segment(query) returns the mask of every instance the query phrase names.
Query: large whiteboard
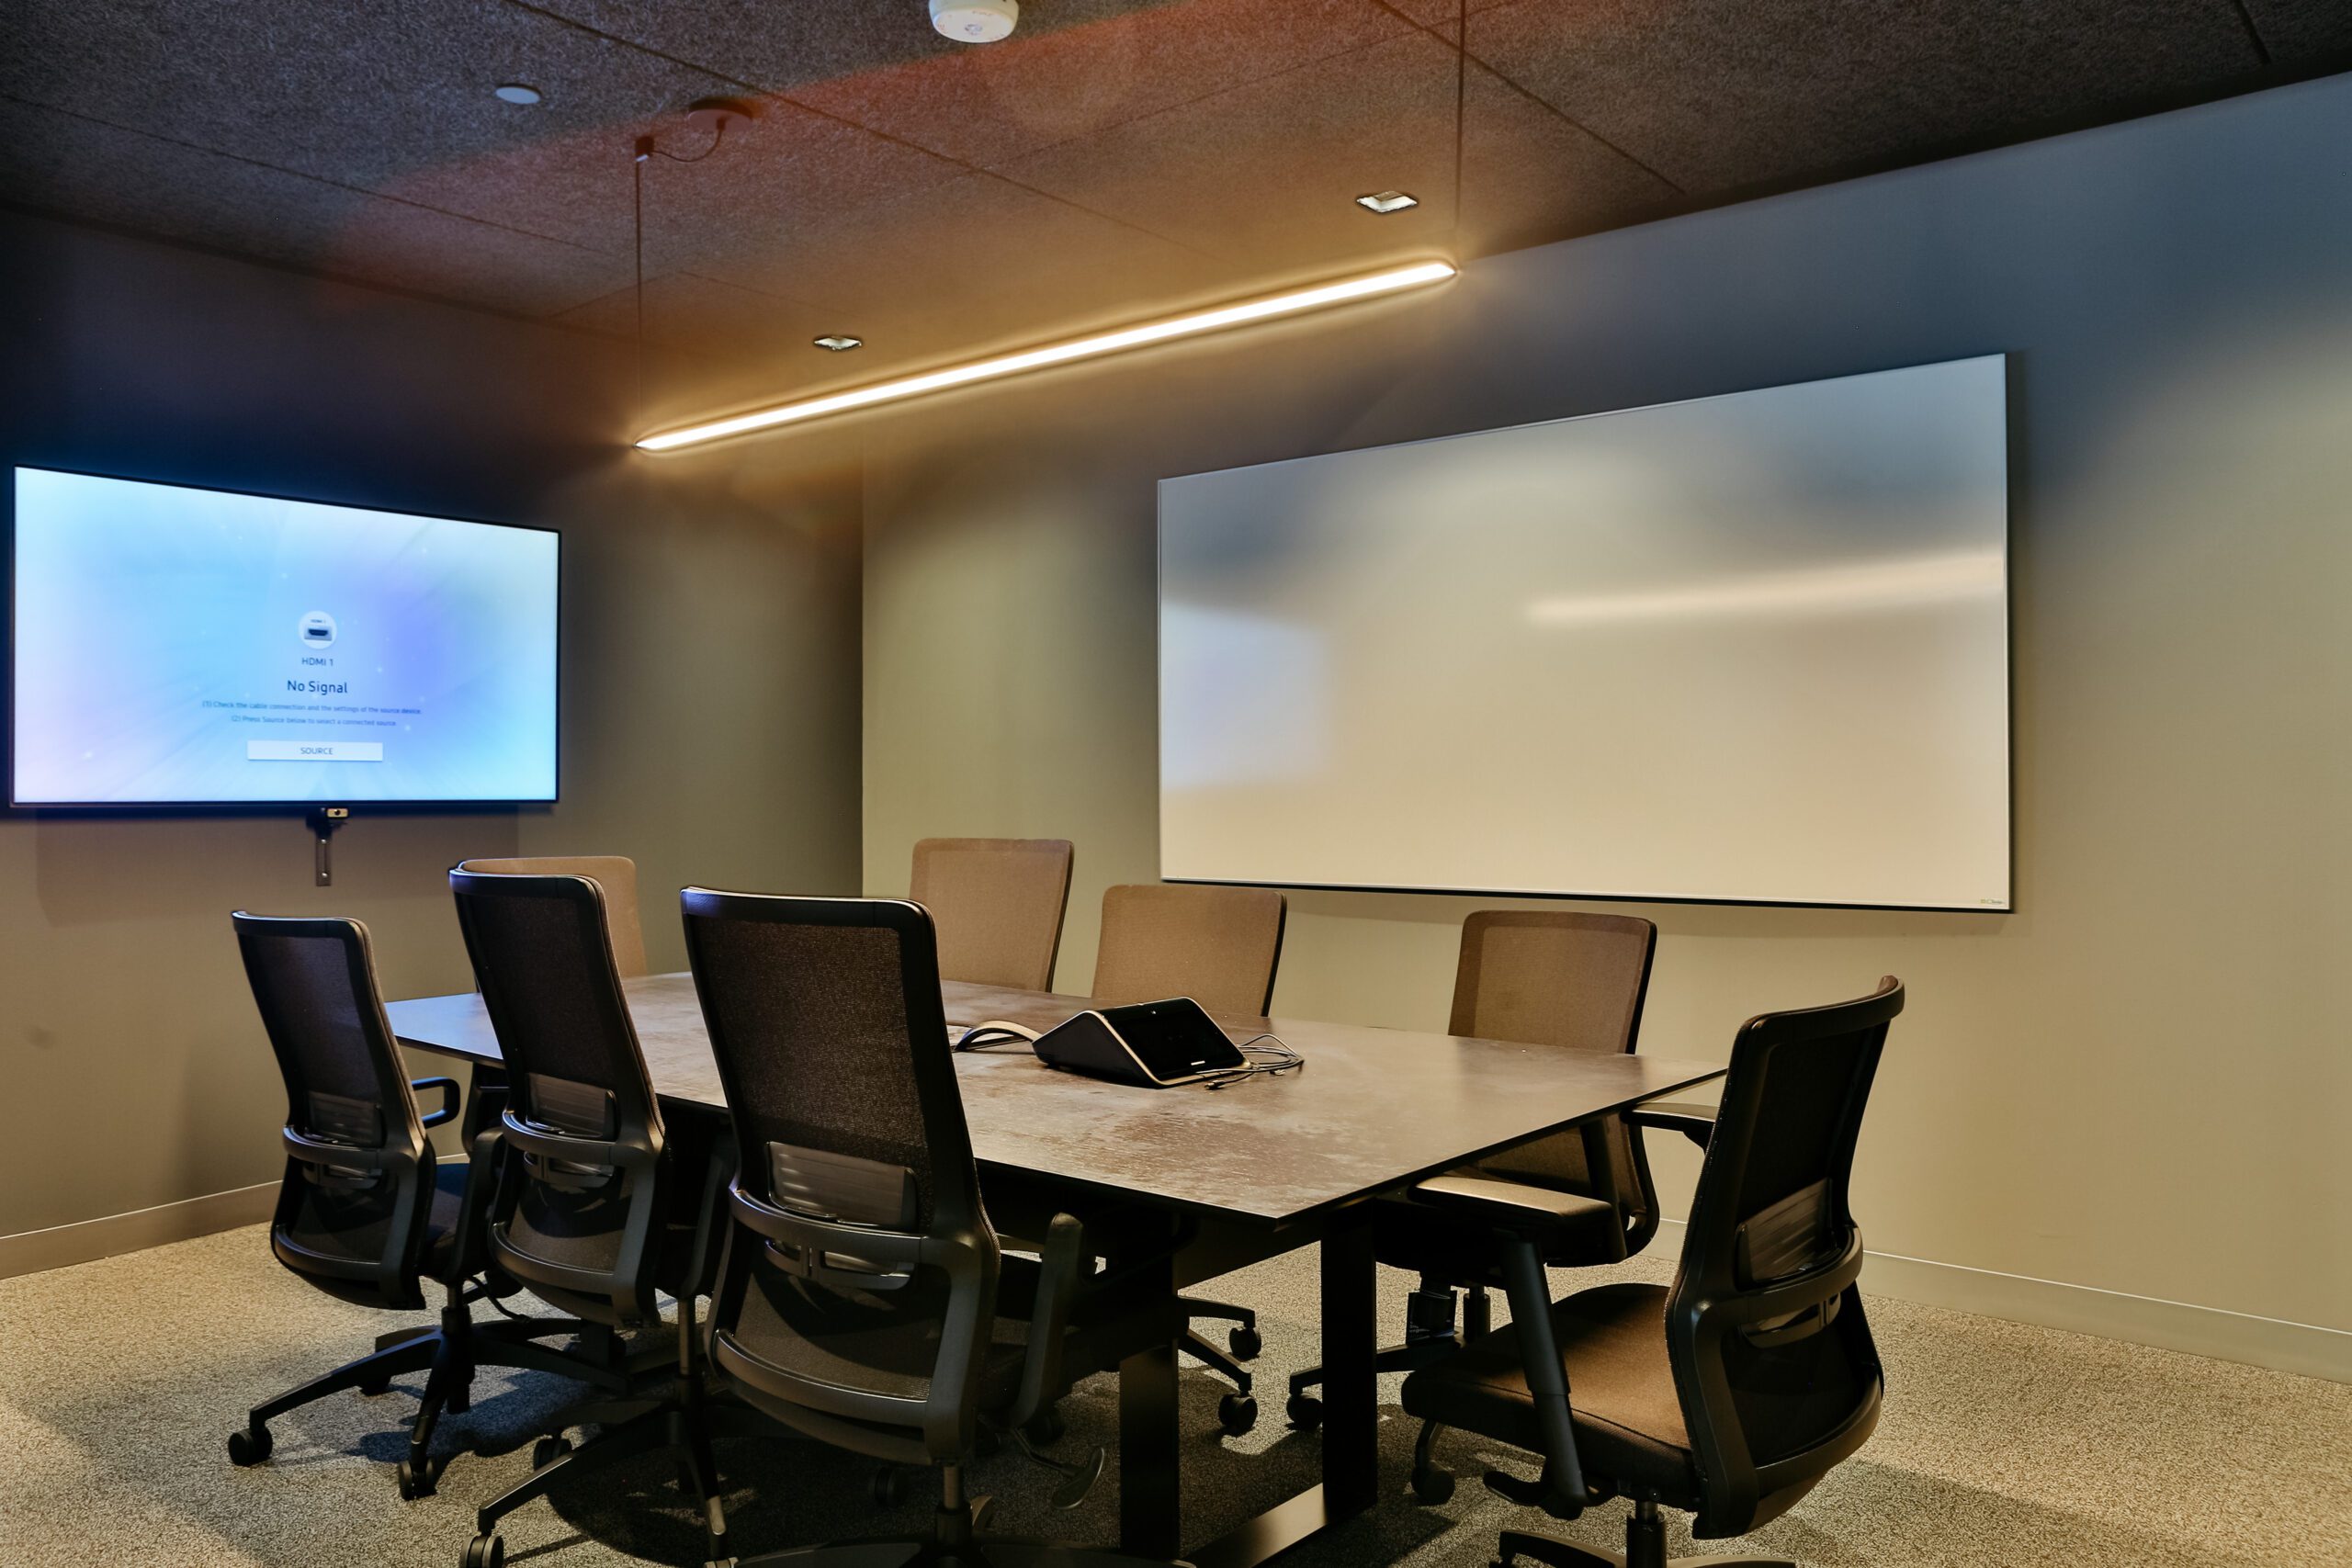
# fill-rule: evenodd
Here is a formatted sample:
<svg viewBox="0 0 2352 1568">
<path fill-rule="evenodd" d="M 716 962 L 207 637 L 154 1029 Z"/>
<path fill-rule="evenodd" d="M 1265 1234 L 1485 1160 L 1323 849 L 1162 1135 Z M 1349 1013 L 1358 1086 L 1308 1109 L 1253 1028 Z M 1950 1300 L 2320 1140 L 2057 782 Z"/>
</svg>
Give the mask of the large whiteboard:
<svg viewBox="0 0 2352 1568">
<path fill-rule="evenodd" d="M 1163 480 L 1159 488 L 1160 860 L 1169 880 L 1861 906 L 2006 908 L 2011 900 L 2005 365 L 1995 355 Z"/>
</svg>

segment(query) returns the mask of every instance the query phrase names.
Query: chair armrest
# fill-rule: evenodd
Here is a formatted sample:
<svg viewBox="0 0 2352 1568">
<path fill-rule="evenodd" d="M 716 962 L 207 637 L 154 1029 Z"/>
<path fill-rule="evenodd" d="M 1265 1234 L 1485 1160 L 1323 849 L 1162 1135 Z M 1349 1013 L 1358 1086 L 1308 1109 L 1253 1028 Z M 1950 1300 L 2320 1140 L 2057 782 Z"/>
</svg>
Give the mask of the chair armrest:
<svg viewBox="0 0 2352 1568">
<path fill-rule="evenodd" d="M 1408 1190 L 1413 1201 L 1457 1213 L 1494 1229 L 1529 1235 L 1540 1241 L 1563 1232 L 1595 1224 L 1613 1227 L 1619 1224 L 1615 1206 L 1606 1201 L 1531 1183 L 1495 1179 L 1446 1176 L 1425 1180 Z"/>
<path fill-rule="evenodd" d="M 460 1087 L 453 1077 L 435 1077 L 412 1081 L 410 1087 L 414 1093 L 437 1089 L 442 1096 L 443 1103 L 438 1110 L 425 1113 L 421 1118 L 421 1125 L 428 1130 L 456 1120 L 460 1109 Z"/>
<path fill-rule="evenodd" d="M 1642 1103 L 1626 1113 L 1626 1122 L 1636 1127 L 1680 1133 L 1703 1151 L 1709 1145 L 1720 1108 L 1702 1101 L 1658 1100 Z"/>
<path fill-rule="evenodd" d="M 1022 1382 L 1006 1424 L 1018 1427 L 1038 1416 L 1058 1394 L 1064 1340 L 1075 1302 L 1083 1284 L 1088 1263 L 1083 1225 L 1075 1217 L 1065 1213 L 1055 1215 L 1039 1255 L 1037 1295 L 1029 1320 Z"/>
<path fill-rule="evenodd" d="M 492 1127 L 476 1132 L 468 1149 L 468 1174 L 451 1250 L 461 1274 L 479 1270 L 482 1266 L 478 1255 L 480 1235 L 485 1225 L 495 1190 L 497 1166 L 503 1141 L 499 1128 Z"/>
</svg>

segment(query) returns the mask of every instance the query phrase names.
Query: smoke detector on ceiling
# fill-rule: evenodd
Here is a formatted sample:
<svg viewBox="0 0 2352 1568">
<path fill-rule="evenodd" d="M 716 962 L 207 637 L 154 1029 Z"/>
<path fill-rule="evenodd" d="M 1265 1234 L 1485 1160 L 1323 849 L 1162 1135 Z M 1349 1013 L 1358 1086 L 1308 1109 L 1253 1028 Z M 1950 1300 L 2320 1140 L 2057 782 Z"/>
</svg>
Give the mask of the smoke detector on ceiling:
<svg viewBox="0 0 2352 1568">
<path fill-rule="evenodd" d="M 1011 35 L 1017 25 L 1020 9 L 1017 0 L 929 0 L 929 10 L 935 30 L 958 42 L 981 43 L 998 41 Z"/>
</svg>

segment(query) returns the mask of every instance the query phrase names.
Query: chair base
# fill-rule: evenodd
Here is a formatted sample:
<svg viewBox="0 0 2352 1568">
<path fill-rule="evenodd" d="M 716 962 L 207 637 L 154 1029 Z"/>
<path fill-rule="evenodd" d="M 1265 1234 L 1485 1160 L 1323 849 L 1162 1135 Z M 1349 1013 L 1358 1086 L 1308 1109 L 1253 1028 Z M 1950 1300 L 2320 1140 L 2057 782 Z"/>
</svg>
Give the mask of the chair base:
<svg viewBox="0 0 2352 1568">
<path fill-rule="evenodd" d="M 1124 1555 L 1109 1550 L 979 1538 L 957 1547 L 932 1540 L 868 1540 L 801 1548 L 730 1562 L 728 1568 L 1170 1568 L 1166 1562 Z"/>
<path fill-rule="evenodd" d="M 665 1450 L 677 1453 L 682 1488 L 693 1494 L 703 1514 L 707 1559 L 714 1563 L 729 1562 L 728 1529 L 711 1442 L 716 1436 L 773 1435 L 777 1429 L 739 1405 L 710 1407 L 698 1368 L 662 1390 L 633 1390 L 569 1408 L 555 1421 L 556 1434 L 535 1448 L 532 1473 L 477 1510 L 477 1533 L 462 1558 L 464 1568 L 492 1568 L 504 1560 L 499 1527 L 505 1516 L 562 1486 L 626 1460 Z M 592 1424 L 602 1427 L 596 1435 L 575 1447 L 560 1435 L 566 1427 Z"/>
<path fill-rule="evenodd" d="M 229 1450 L 232 1461 L 243 1467 L 266 1461 L 274 1446 L 267 1423 L 278 1416 L 336 1393 L 356 1390 L 370 1396 L 387 1392 L 393 1379 L 424 1371 L 428 1380 L 410 1434 L 409 1451 L 397 1469 L 401 1496 L 410 1500 L 433 1494 L 443 1464 L 431 1455 L 432 1438 L 441 1414 L 468 1412 L 475 1373 L 485 1365 L 594 1379 L 595 1369 L 574 1355 L 543 1347 L 536 1342 L 548 1337 L 595 1334 L 594 1325 L 565 1318 L 503 1320 L 479 1324 L 471 1321 L 468 1298 L 460 1288 L 441 1314 L 439 1326 L 395 1331 L 379 1337 L 375 1352 L 250 1409 L 246 1426 L 230 1434 Z"/>
<path fill-rule="evenodd" d="M 964 1491 L 962 1466 L 950 1464 L 941 1469 L 942 1500 L 934 1512 L 933 1529 L 927 1537 L 865 1540 L 786 1550 L 752 1558 L 715 1562 L 711 1568 L 1170 1568 L 1166 1562 L 1155 1562 L 1110 1551 L 996 1538 L 981 1534 L 992 1507 L 987 1498 L 968 1496 Z"/>
<path fill-rule="evenodd" d="M 1435 1277 L 1425 1277 L 1409 1302 L 1406 1341 L 1375 1351 L 1374 1370 L 1377 1374 L 1409 1373 L 1437 1361 L 1491 1331 L 1491 1299 L 1483 1286 L 1467 1286 L 1464 1296 L 1457 1298 L 1454 1286 Z M 1324 1382 L 1324 1369 L 1319 1364 L 1292 1375 L 1285 1414 L 1292 1426 L 1311 1430 L 1321 1423 L 1321 1402 L 1307 1391 Z M 1463 1322 L 1456 1327 L 1457 1299 L 1463 1311 Z"/>
<path fill-rule="evenodd" d="M 1547 1564 L 1547 1568 L 1642 1568 L 1641 1564 L 1624 1554 L 1579 1547 L 1548 1538 L 1518 1532 L 1504 1532 L 1498 1562 L 1504 1568 L 1512 1568 L 1521 1559 Z M 1654 1559 L 1653 1568 L 1796 1568 L 1789 1560 L 1733 1555 Z"/>
<path fill-rule="evenodd" d="M 1639 1501 L 1626 1523 L 1626 1550 L 1622 1553 L 1595 1550 L 1526 1532 L 1507 1530 L 1501 1533 L 1497 1568 L 1514 1568 L 1521 1560 L 1529 1560 L 1550 1568 L 1797 1568 L 1790 1560 L 1736 1555 L 1708 1555 L 1669 1559 L 1666 1554 L 1664 1527 L 1655 1502 Z"/>
</svg>

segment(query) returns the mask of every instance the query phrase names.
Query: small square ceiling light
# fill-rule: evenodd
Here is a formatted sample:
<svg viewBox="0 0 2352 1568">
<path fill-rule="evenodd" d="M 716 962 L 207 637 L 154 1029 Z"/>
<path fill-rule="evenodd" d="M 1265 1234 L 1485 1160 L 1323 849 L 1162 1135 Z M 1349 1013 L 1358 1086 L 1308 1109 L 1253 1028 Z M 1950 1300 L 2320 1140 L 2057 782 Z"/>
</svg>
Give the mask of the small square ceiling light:
<svg viewBox="0 0 2352 1568">
<path fill-rule="evenodd" d="M 855 349 L 862 345 L 862 339 L 854 336 L 829 334 L 813 339 L 813 345 L 831 352 L 843 352 Z"/>
<path fill-rule="evenodd" d="M 1417 197 L 1396 189 L 1378 193 L 1361 196 L 1355 198 L 1356 204 L 1374 213 L 1385 215 L 1413 208 L 1419 205 Z"/>
</svg>

